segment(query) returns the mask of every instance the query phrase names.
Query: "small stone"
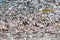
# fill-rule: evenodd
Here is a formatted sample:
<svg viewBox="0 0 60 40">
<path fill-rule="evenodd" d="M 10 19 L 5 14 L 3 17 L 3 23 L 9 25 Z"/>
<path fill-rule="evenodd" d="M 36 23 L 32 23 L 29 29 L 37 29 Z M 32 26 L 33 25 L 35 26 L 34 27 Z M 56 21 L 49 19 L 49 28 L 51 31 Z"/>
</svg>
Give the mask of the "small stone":
<svg viewBox="0 0 60 40">
<path fill-rule="evenodd" d="M 36 22 L 34 26 L 39 27 L 39 24 L 38 26 Z"/>
<path fill-rule="evenodd" d="M 2 31 L 9 31 L 6 29 L 2 29 Z"/>
<path fill-rule="evenodd" d="M 48 22 L 46 26 L 49 26 L 49 24 Z"/>
<path fill-rule="evenodd" d="M 23 21 L 23 23 L 25 26 L 28 25 L 27 21 Z"/>
</svg>

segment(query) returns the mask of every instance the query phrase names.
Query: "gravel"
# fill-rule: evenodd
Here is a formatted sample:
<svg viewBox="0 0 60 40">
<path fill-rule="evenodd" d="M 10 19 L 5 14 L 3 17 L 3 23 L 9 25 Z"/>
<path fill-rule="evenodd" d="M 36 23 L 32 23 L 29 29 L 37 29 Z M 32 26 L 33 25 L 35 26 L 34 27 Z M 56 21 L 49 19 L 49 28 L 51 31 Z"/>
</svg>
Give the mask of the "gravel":
<svg viewBox="0 0 60 40">
<path fill-rule="evenodd" d="M 60 6 L 58 5 L 57 7 L 56 4 L 49 2 L 50 1 L 46 2 L 38 0 L 6 0 L 3 2 L 1 2 L 1 0 L 0 1 L 0 40 L 60 40 Z M 44 8 L 47 7 L 55 10 L 52 12 L 42 12 L 38 10 Z"/>
</svg>

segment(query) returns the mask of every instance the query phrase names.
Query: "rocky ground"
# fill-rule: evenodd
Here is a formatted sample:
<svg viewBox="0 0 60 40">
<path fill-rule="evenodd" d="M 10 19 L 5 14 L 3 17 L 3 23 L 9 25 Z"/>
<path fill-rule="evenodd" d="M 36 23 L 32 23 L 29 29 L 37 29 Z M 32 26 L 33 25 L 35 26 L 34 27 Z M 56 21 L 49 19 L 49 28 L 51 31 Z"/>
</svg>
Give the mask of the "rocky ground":
<svg viewBox="0 0 60 40">
<path fill-rule="evenodd" d="M 10 0 L 6 1 L 8 0 L 0 2 L 0 40 L 60 40 L 60 6 L 55 5 L 57 4 L 51 3 L 53 4 L 49 3 L 50 6 L 47 5 L 49 4 L 45 4 L 45 3 L 34 0 L 30 1 L 32 0 L 28 0 L 24 1 L 25 0 L 18 1 L 20 0 L 16 1 L 17 0 L 14 1 Z M 55 10 L 51 12 L 42 12 L 38 9 L 44 8 L 45 6 L 46 5 L 50 8 Z"/>
</svg>

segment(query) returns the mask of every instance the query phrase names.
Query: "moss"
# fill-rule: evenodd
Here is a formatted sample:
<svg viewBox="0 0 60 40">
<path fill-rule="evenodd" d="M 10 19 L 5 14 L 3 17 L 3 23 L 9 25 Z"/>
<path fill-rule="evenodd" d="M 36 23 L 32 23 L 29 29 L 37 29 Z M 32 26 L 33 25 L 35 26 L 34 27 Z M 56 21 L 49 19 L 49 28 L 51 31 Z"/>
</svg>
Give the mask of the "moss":
<svg viewBox="0 0 60 40">
<path fill-rule="evenodd" d="M 53 12 L 54 10 L 47 8 L 45 8 L 39 11 L 43 12 Z"/>
</svg>

